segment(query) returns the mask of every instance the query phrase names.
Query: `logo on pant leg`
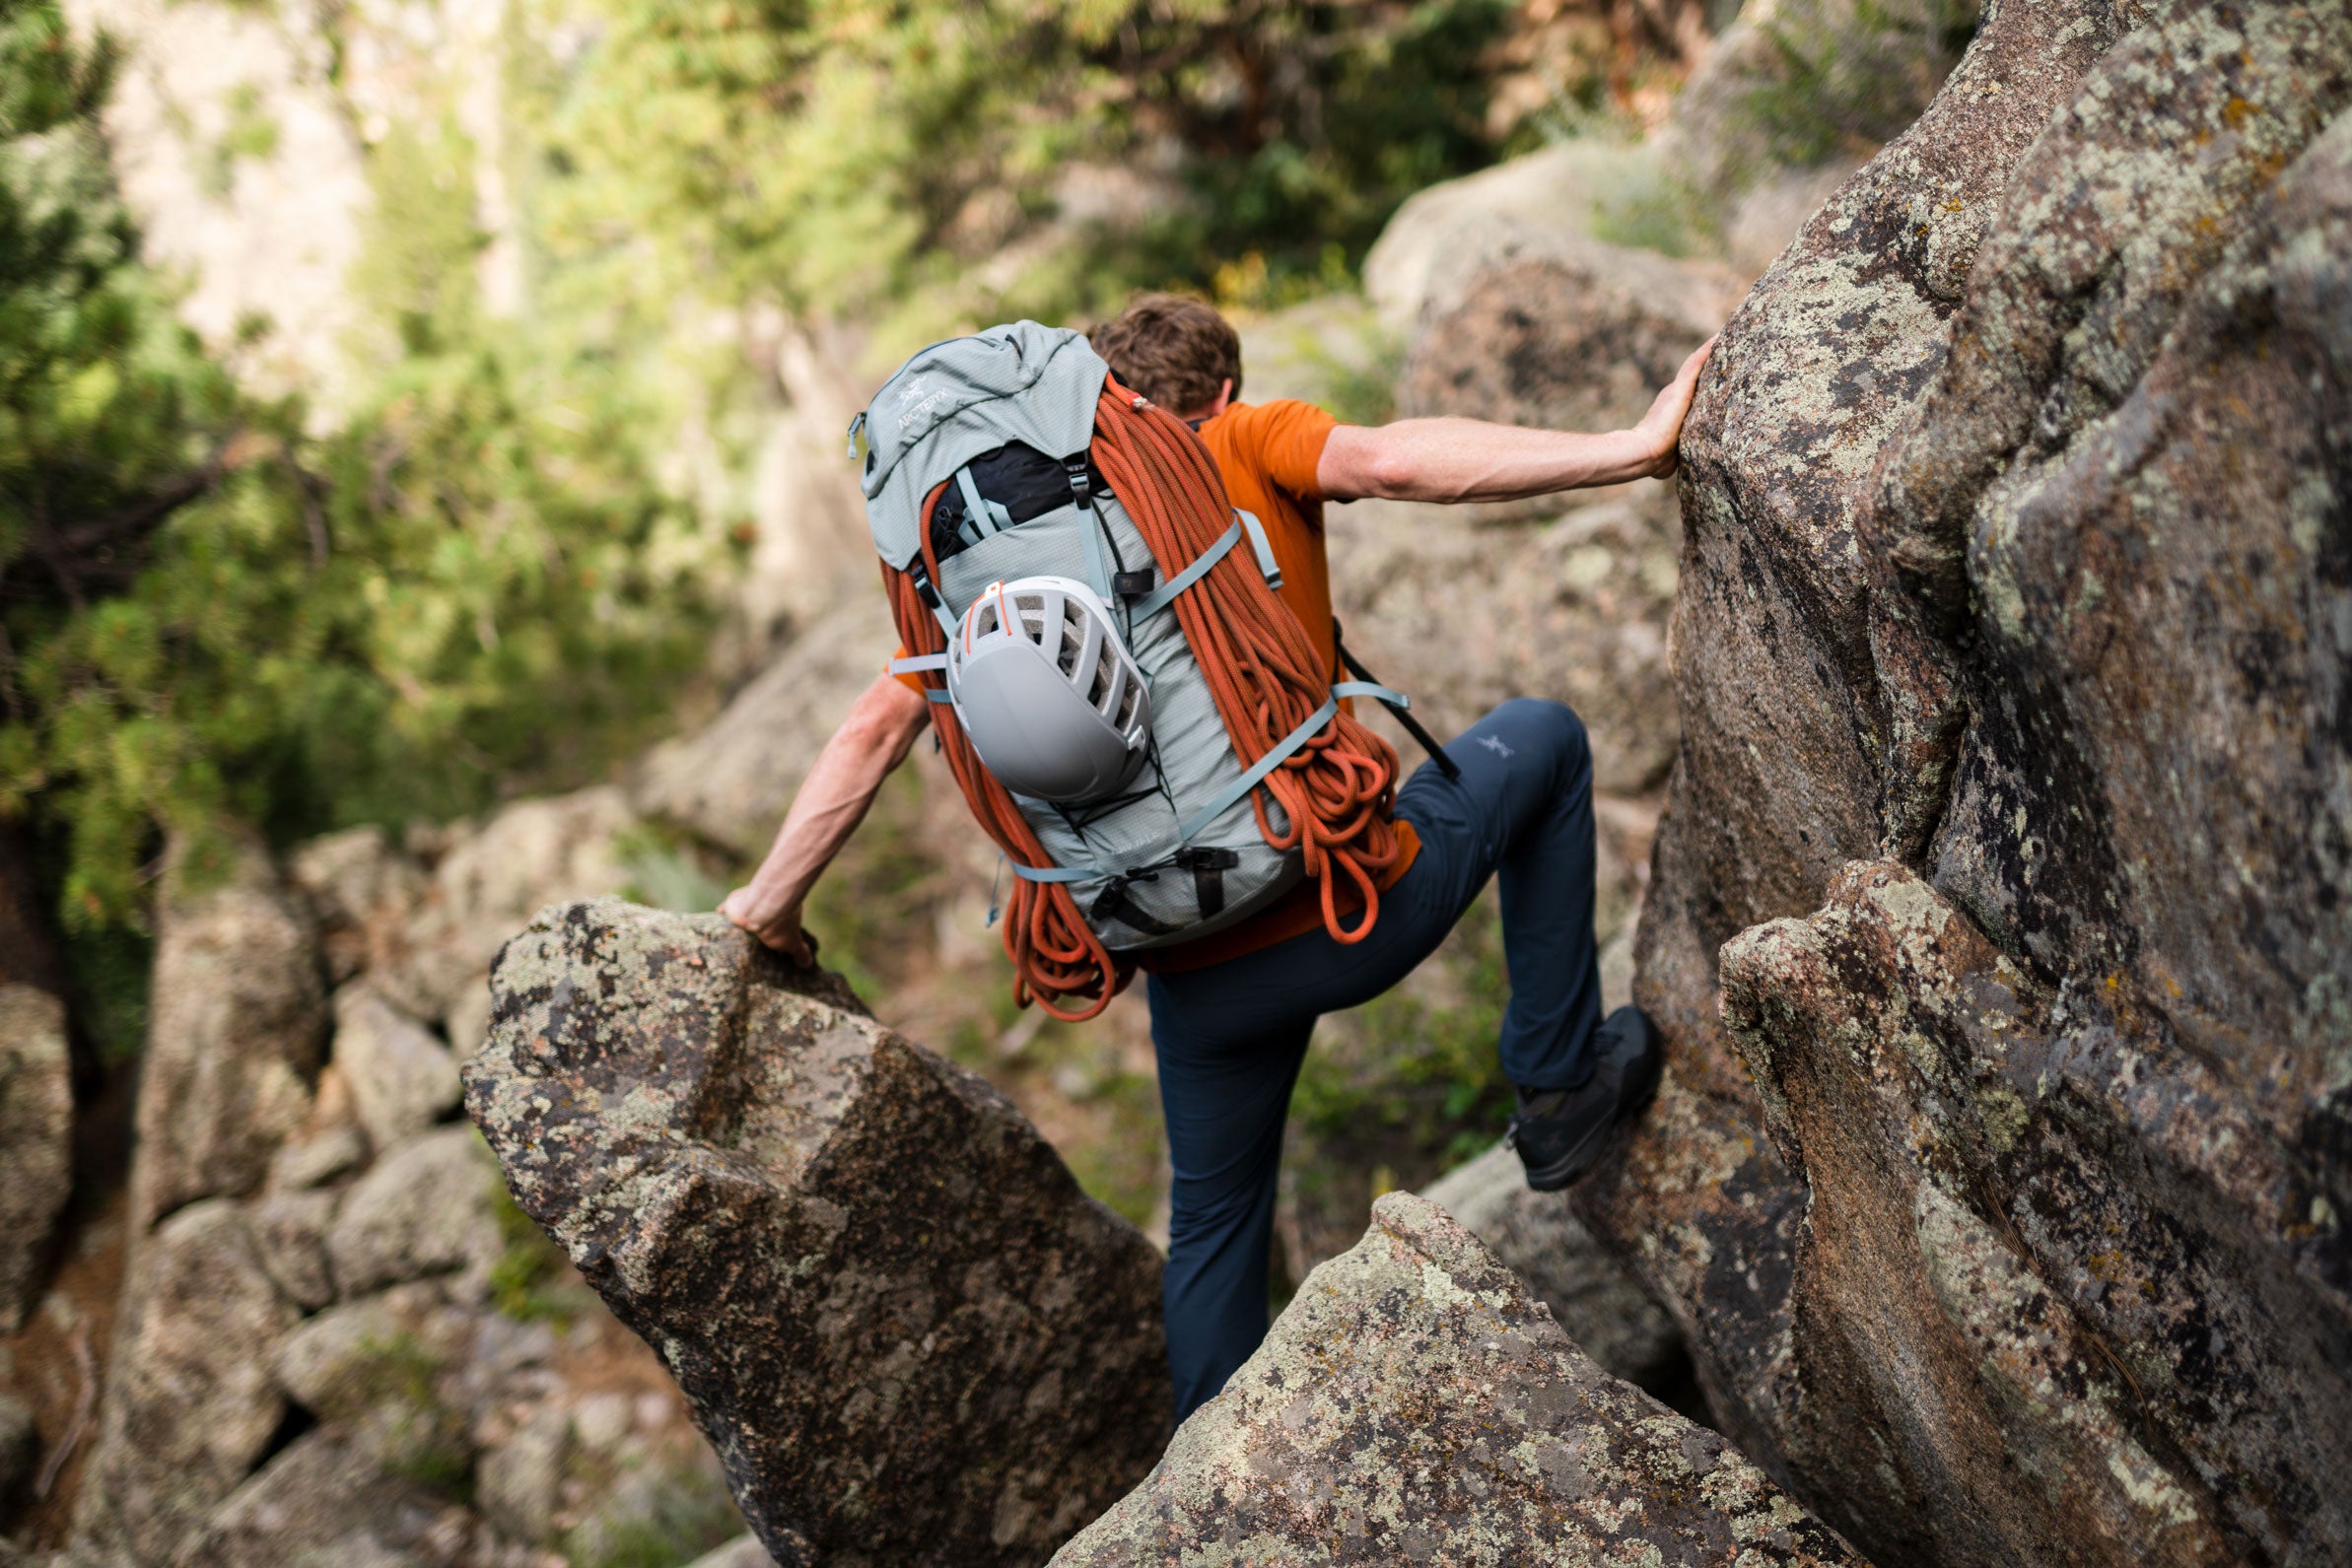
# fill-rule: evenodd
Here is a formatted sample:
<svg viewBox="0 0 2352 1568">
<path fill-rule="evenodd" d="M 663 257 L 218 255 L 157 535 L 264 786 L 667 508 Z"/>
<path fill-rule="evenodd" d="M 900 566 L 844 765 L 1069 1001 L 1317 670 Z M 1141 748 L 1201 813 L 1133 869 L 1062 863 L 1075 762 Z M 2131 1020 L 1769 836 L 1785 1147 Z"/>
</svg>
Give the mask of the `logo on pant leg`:
<svg viewBox="0 0 2352 1568">
<path fill-rule="evenodd" d="M 1488 735 L 1480 738 L 1477 743 L 1492 752 L 1500 758 L 1507 760 L 1515 754 L 1514 750 L 1505 744 L 1498 736 Z"/>
</svg>

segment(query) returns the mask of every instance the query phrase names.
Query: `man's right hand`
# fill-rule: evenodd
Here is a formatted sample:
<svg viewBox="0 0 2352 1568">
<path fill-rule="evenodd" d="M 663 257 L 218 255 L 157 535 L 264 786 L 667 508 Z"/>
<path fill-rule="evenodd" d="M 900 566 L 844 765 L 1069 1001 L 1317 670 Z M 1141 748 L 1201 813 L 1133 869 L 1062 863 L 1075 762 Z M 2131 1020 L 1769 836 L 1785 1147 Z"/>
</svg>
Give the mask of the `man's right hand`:
<svg viewBox="0 0 2352 1568">
<path fill-rule="evenodd" d="M 813 966 L 814 954 L 801 922 L 801 910 L 797 904 L 782 905 L 751 885 L 731 891 L 720 905 L 720 913 L 769 947 L 804 968 Z"/>
<path fill-rule="evenodd" d="M 1697 380 L 1718 339 L 1711 337 L 1686 359 L 1672 382 L 1660 391 L 1636 428 L 1651 455 L 1648 475 L 1661 478 L 1672 476 L 1677 467 L 1680 432 L 1695 394 Z"/>
</svg>

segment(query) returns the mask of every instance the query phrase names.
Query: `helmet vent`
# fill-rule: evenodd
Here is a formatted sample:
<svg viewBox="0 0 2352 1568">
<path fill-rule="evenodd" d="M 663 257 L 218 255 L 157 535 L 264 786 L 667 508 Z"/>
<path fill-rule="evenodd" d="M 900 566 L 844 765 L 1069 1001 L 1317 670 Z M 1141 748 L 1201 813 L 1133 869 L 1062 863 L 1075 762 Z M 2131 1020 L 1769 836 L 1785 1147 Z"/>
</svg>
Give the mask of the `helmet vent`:
<svg viewBox="0 0 2352 1568">
<path fill-rule="evenodd" d="M 1041 646 L 1046 645 L 1045 607 L 1038 596 L 1023 594 L 1014 599 L 1014 611 L 1020 622 L 1021 632 L 1028 640 Z"/>
<path fill-rule="evenodd" d="M 946 659 L 950 700 L 982 760 L 1013 793 L 1061 802 L 1101 798 L 1124 786 L 1148 756 L 1151 704 L 1148 687 L 1123 642 L 1112 612 L 1086 584 L 1067 578 L 1043 577 L 992 585 L 968 607 Z"/>
</svg>

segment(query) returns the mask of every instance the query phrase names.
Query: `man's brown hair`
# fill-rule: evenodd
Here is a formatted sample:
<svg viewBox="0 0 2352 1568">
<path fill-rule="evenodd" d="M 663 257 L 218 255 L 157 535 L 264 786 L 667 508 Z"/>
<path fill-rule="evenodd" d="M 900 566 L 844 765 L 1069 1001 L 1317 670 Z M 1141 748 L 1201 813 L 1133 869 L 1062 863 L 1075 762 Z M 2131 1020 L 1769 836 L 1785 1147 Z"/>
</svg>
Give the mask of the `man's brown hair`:
<svg viewBox="0 0 2352 1568">
<path fill-rule="evenodd" d="M 1189 415 L 1214 402 L 1226 378 L 1232 381 L 1232 396 L 1239 398 L 1242 382 L 1240 344 L 1235 328 L 1211 306 L 1198 298 L 1164 293 L 1145 293 L 1133 298 L 1119 316 L 1093 329 L 1090 342 L 1123 383 L 1171 411 Z"/>
</svg>

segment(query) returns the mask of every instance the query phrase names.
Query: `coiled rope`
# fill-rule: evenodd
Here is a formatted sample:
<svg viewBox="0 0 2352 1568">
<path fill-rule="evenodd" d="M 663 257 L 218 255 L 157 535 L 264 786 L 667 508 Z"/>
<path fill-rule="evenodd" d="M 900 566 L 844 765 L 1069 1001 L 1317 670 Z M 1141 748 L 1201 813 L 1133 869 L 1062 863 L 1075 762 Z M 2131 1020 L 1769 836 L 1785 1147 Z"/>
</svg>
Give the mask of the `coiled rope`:
<svg viewBox="0 0 2352 1568">
<path fill-rule="evenodd" d="M 1394 748 L 1343 709 L 1308 741 L 1280 762 L 1251 794 L 1259 830 L 1271 848 L 1300 851 L 1305 874 L 1319 885 L 1324 925 L 1336 941 L 1352 944 L 1368 934 L 1378 916 L 1378 879 L 1401 852 L 1391 815 L 1399 768 Z M 1330 697 L 1330 673 L 1299 623 L 1264 579 L 1248 550 L 1231 550 L 1172 603 L 1242 767 L 1253 765 L 1313 716 Z M 1162 580 L 1170 579 L 1211 547 L 1230 525 L 1234 511 L 1207 446 L 1181 420 L 1110 379 L 1098 403 L 1091 456 L 1148 547 Z M 1093 1017 L 1133 979 L 1133 961 L 1111 954 L 1088 925 L 1067 886 L 1015 879 L 1002 937 L 1015 968 L 1015 999 L 1072 1022 Z M 1053 863 L 1011 796 L 981 762 L 947 704 L 932 711 L 950 769 L 983 828 L 1009 857 L 1032 868 Z M 911 575 L 883 566 L 898 632 L 911 653 L 941 652 L 946 639 Z M 929 522 L 943 484 L 927 499 L 921 532 L 926 569 L 937 580 Z M 1360 920 L 1345 925 L 1340 898 L 1351 886 L 1363 904 Z"/>
</svg>

